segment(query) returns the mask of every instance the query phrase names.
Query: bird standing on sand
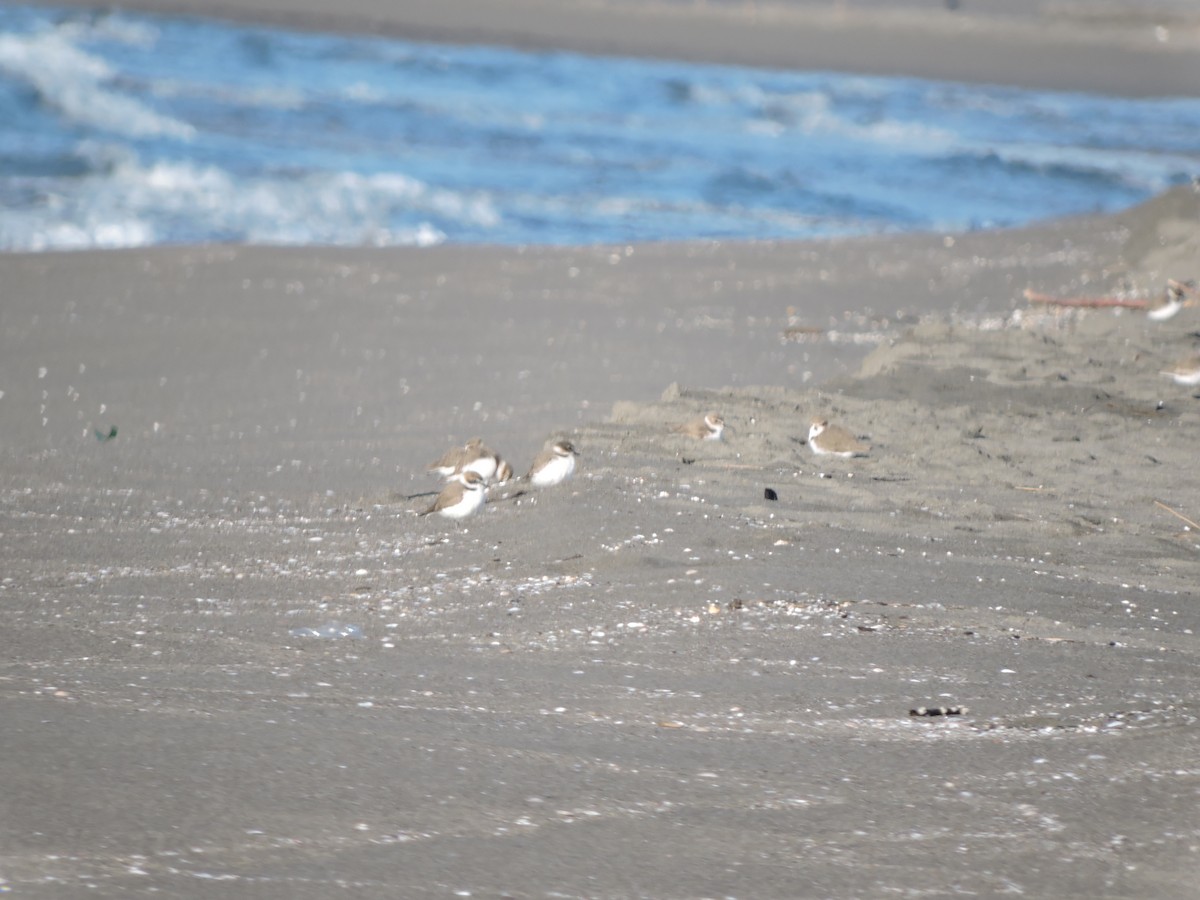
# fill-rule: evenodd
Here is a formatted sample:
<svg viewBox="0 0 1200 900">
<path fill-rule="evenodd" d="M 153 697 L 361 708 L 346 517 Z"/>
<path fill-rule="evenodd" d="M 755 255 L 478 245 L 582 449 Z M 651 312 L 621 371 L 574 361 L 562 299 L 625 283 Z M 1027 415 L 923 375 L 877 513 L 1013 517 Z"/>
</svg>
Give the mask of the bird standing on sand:
<svg viewBox="0 0 1200 900">
<path fill-rule="evenodd" d="M 1146 314 L 1150 320 L 1159 322 L 1166 321 L 1172 318 L 1193 301 L 1188 299 L 1187 294 L 1196 290 L 1192 282 L 1180 282 L 1173 279 L 1168 279 L 1166 290 L 1148 306 Z"/>
<path fill-rule="evenodd" d="M 447 451 L 438 459 L 427 466 L 428 471 L 433 472 L 444 478 L 450 478 L 462 469 L 465 464 L 475 459 L 482 453 L 487 451 L 480 437 L 473 437 L 461 447 L 454 447 Z"/>
<path fill-rule="evenodd" d="M 724 428 L 724 421 L 722 417 L 713 411 L 704 416 L 676 426 L 672 430 L 678 433 L 700 440 L 721 440 Z"/>
<path fill-rule="evenodd" d="M 568 479 L 575 472 L 577 451 L 569 440 L 559 440 L 550 447 L 540 453 L 533 462 L 529 471 L 525 477 L 533 486 L 540 488 L 554 486 Z"/>
<path fill-rule="evenodd" d="M 503 484 L 512 479 L 514 472 L 513 467 L 505 460 L 497 458 L 498 462 L 496 469 L 492 478 L 495 484 Z"/>
<path fill-rule="evenodd" d="M 1177 362 L 1169 368 L 1161 372 L 1162 375 L 1172 378 L 1177 384 L 1185 386 L 1193 386 L 1200 385 L 1200 354 L 1195 354 Z"/>
<path fill-rule="evenodd" d="M 847 430 L 836 425 L 831 425 L 827 420 L 817 417 L 811 421 L 808 439 L 808 444 L 815 455 L 833 455 L 846 458 L 866 455 L 870 450 L 870 446 L 860 441 Z"/>
<path fill-rule="evenodd" d="M 461 447 L 456 447 L 449 450 L 440 458 L 426 468 L 444 478 L 449 478 L 466 471 L 475 471 L 487 482 L 503 482 L 512 477 L 512 467 L 495 452 L 485 445 L 481 438 L 474 437 Z"/>
<path fill-rule="evenodd" d="M 473 471 L 466 471 L 455 476 L 443 489 L 430 507 L 418 514 L 424 516 L 436 513 L 444 517 L 456 520 L 464 519 L 480 511 L 484 506 L 486 499 L 486 487 L 483 477 Z"/>
</svg>

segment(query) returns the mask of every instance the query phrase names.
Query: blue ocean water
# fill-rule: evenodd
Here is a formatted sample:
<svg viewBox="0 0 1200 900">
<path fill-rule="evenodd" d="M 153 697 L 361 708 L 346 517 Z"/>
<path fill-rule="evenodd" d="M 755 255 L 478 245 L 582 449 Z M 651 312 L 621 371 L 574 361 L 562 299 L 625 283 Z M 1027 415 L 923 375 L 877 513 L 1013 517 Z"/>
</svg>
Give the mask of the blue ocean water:
<svg viewBox="0 0 1200 900">
<path fill-rule="evenodd" d="M 751 239 L 1008 226 L 1066 214 L 1123 208 L 1200 172 L 1200 99 L 1133 100 L 948 83 L 437 45 L 122 13 L 95 14 L 0 6 L 0 250 L 36 250 L 222 241 L 270 244 L 427 245 L 439 243 L 578 244 L 717 237 Z"/>
</svg>

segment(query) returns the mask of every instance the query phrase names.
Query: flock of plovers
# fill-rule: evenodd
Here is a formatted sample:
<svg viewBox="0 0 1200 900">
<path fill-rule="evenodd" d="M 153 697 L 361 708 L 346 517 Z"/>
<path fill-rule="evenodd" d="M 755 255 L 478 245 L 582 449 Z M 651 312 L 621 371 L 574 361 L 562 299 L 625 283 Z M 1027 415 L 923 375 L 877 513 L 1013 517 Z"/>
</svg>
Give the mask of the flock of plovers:
<svg viewBox="0 0 1200 900">
<path fill-rule="evenodd" d="M 458 447 L 453 448 L 427 467 L 429 471 L 445 479 L 446 483 L 431 505 L 418 514 L 422 516 L 436 514 L 454 520 L 466 519 L 484 508 L 489 487 L 506 484 L 514 479 L 514 470 L 510 464 L 477 437 Z M 518 480 L 529 487 L 541 489 L 559 485 L 574 474 L 578 452 L 570 440 L 560 439 L 550 444 L 535 458 L 528 472 Z M 807 443 L 813 455 L 847 458 L 867 456 L 872 448 L 854 433 L 818 415 L 810 421 Z M 673 433 L 700 441 L 721 441 L 726 429 L 724 418 L 715 411 L 671 427 Z M 1183 308 L 1194 303 L 1187 295 L 1195 292 L 1193 285 L 1171 281 L 1162 301 L 1146 310 L 1151 321 L 1164 322 L 1173 317 Z M 1200 353 L 1194 353 L 1161 372 L 1183 386 L 1200 386 Z M 519 497 L 524 490 L 519 488 L 506 496 Z"/>
<path fill-rule="evenodd" d="M 461 446 L 452 448 L 426 467 L 428 471 L 445 479 L 445 484 L 431 505 L 419 512 L 419 517 L 435 514 L 454 520 L 462 520 L 481 512 L 487 501 L 489 487 L 505 485 L 513 479 L 514 471 L 511 465 L 485 444 L 481 438 L 474 437 Z M 579 453 L 570 440 L 560 439 L 547 446 L 534 460 L 527 473 L 517 480 L 533 488 L 548 488 L 561 484 L 574 474 Z M 807 442 L 814 454 L 849 457 L 866 456 L 871 448 L 845 429 L 819 417 L 812 420 Z M 700 441 L 721 441 L 725 431 L 725 420 L 715 411 L 672 427 L 671 432 Z M 519 497 L 524 492 L 519 486 L 506 497 Z"/>
<path fill-rule="evenodd" d="M 429 471 L 446 479 L 446 484 L 429 507 L 417 514 L 421 516 L 436 514 L 454 520 L 461 520 L 476 514 L 484 507 L 489 486 L 506 484 L 513 479 L 514 471 L 510 464 L 477 437 L 471 439 L 463 446 L 453 448 L 427 467 Z M 556 486 L 571 477 L 575 471 L 578 452 L 569 440 L 562 439 L 554 442 L 539 453 L 520 481 L 538 489 Z"/>
</svg>

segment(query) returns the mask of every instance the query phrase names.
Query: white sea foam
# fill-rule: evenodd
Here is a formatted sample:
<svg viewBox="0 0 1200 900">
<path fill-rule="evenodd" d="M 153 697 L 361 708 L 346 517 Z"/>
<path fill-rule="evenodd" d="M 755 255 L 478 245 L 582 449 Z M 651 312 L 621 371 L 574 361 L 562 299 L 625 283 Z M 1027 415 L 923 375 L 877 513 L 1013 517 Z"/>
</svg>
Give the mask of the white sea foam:
<svg viewBox="0 0 1200 900">
<path fill-rule="evenodd" d="M 845 113 L 845 100 L 874 101 L 887 97 L 865 79 L 848 79 L 838 82 L 836 98 L 830 87 L 792 91 L 767 88 L 751 84 L 738 84 L 730 87 L 690 83 L 687 96 L 691 102 L 708 107 L 744 107 L 750 114 L 743 127 L 750 132 L 778 137 L 793 130 L 812 135 L 831 135 L 856 140 L 918 148 L 944 148 L 954 143 L 957 134 L 949 129 L 887 115 L 865 116 L 861 122 Z"/>
<path fill-rule="evenodd" d="M 490 229 L 500 225 L 501 218 L 489 198 L 433 188 L 403 174 L 311 173 L 296 179 L 285 177 L 239 178 L 218 167 L 163 161 L 145 165 L 123 148 L 93 143 L 81 149 L 94 167 L 70 195 L 61 195 L 45 206 L 23 210 L 0 210 L 0 250 L 34 250 L 132 247 L 162 242 L 222 239 L 264 244 L 418 245 L 427 246 L 443 242 L 447 234 L 426 216 Z"/>
<path fill-rule="evenodd" d="M 34 251 L 59 250 L 114 249 L 151 245 L 157 242 L 154 229 L 151 223 L 128 217 L 121 220 L 97 221 L 89 217 L 72 222 L 50 220 L 24 213 L 4 215 L 0 222 L 0 249 Z"/>
<path fill-rule="evenodd" d="M 827 94 L 816 98 L 805 98 L 805 103 L 797 108 L 799 129 L 810 134 L 826 134 L 895 147 L 928 152 L 938 152 L 956 143 L 960 139 L 952 129 L 886 116 L 858 122 L 839 112 Z"/>
<path fill-rule="evenodd" d="M 153 46 L 159 37 L 161 31 L 148 22 L 111 15 L 100 15 L 88 19 L 86 24 L 80 20 L 70 20 L 59 25 L 58 29 L 66 35 L 83 37 L 89 35 L 106 38 L 126 45 L 146 48 Z"/>
<path fill-rule="evenodd" d="M 374 85 L 361 81 L 357 81 L 343 89 L 342 93 L 345 98 L 352 101 L 367 104 L 379 103 L 387 99 L 387 94 Z"/>
<path fill-rule="evenodd" d="M 982 153 L 991 153 L 1008 165 L 1023 165 L 1042 171 L 1056 167 L 1064 171 L 1107 179 L 1139 191 L 1156 192 L 1165 189 L 1171 182 L 1173 173 L 1187 170 L 1192 161 L 1173 154 L 1107 148 L 1102 150 L 1083 147 L 1062 147 L 1045 144 L 1014 143 L 977 149 Z"/>
<path fill-rule="evenodd" d="M 113 133 L 135 136 L 162 136 L 188 140 L 194 136 L 196 130 L 187 123 L 159 113 L 130 96 L 121 93 L 114 85 L 114 74 L 103 60 L 82 50 L 72 42 L 71 37 L 77 33 L 75 29 L 64 28 L 31 34 L 0 34 L 0 70 L 29 84 L 37 92 L 43 103 L 71 121 Z"/>
</svg>

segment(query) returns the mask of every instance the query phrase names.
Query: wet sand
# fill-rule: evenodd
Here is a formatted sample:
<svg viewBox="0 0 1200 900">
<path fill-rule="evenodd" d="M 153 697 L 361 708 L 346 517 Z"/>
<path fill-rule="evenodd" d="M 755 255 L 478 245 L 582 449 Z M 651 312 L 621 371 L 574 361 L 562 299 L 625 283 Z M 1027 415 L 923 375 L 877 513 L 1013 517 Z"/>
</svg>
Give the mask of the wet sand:
<svg viewBox="0 0 1200 900">
<path fill-rule="evenodd" d="M 293 27 L 366 32 L 437 41 L 486 43 L 541 49 L 791 68 L 909 76 L 1124 95 L 1195 95 L 1200 89 L 1200 12 L 1191 0 L 960 0 L 952 11 L 945 0 L 592 0 L 409 0 L 400 4 L 372 0 L 343 0 L 334 7 L 322 0 L 124 0 L 122 8 L 225 16 Z M 68 0 L 53 5 L 93 7 L 92 3 Z"/>
<path fill-rule="evenodd" d="M 870 897 L 892 895 L 1191 897 L 1200 856 L 1198 688 L 1200 545 L 1199 391 L 1159 373 L 1200 346 L 1200 307 L 1155 323 L 1136 310 L 1049 311 L 1026 303 L 1022 291 L 1148 299 L 1172 279 L 1200 278 L 1200 195 L 1183 187 L 1132 211 L 1005 232 L 792 243 L 648 245 L 578 249 L 283 250 L 213 247 L 0 257 L 0 611 L 6 652 L 0 686 L 0 886 L 17 896 L 428 897 Z M 495 488 L 483 514 L 462 524 L 415 516 L 437 485 L 424 464 L 477 433 L 523 470 L 545 441 L 564 434 L 583 452 L 575 479 L 539 493 Z M 815 415 L 828 416 L 872 445 L 862 459 L 814 457 L 804 438 Z M 709 409 L 725 416 L 725 441 L 694 443 L 669 428 Z"/>
</svg>

